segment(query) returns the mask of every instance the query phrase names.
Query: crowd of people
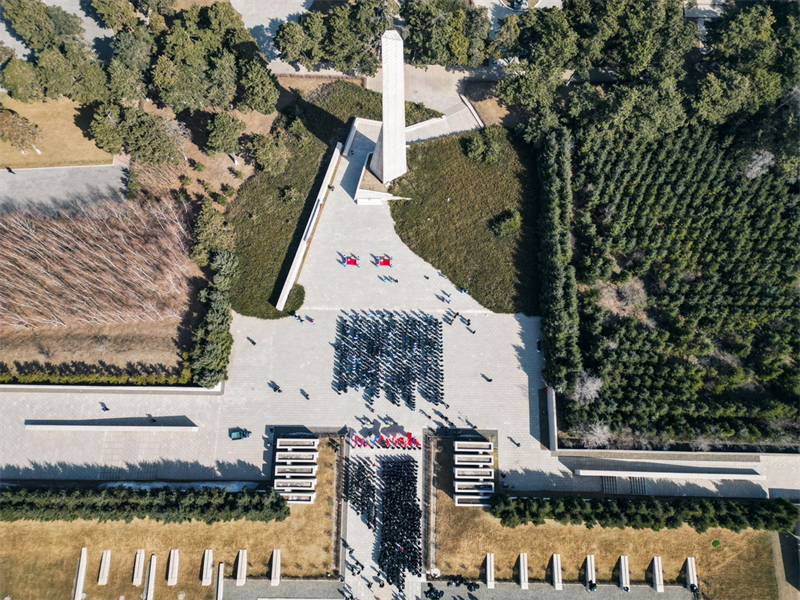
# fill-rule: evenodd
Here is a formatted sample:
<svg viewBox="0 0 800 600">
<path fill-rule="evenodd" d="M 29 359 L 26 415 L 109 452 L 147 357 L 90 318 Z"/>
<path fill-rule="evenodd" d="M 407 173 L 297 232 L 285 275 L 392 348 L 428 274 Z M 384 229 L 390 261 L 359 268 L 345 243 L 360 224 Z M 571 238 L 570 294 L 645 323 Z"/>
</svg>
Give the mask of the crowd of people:
<svg viewBox="0 0 800 600">
<path fill-rule="evenodd" d="M 369 529 L 374 531 L 377 525 L 376 478 L 375 468 L 367 458 L 347 458 L 345 474 L 345 496 L 355 512 L 362 518 Z"/>
<path fill-rule="evenodd" d="M 399 459 L 387 460 L 382 463 L 382 485 L 383 515 L 379 556 L 378 564 L 389 583 L 403 590 L 407 571 L 418 577 L 422 575 L 422 543 L 421 526 L 422 514 L 417 492 L 417 478 L 418 466 L 417 461 L 410 457 L 403 457 Z"/>
<path fill-rule="evenodd" d="M 334 385 L 338 393 L 347 393 L 349 389 L 363 390 L 367 400 L 371 404 L 383 392 L 390 401 L 397 405 L 405 402 L 411 409 L 416 410 L 416 394 L 435 404 L 443 403 L 442 324 L 440 320 L 429 315 L 417 315 L 399 314 L 388 311 L 372 311 L 365 313 L 354 313 L 338 319 L 337 328 L 335 378 Z"/>
</svg>

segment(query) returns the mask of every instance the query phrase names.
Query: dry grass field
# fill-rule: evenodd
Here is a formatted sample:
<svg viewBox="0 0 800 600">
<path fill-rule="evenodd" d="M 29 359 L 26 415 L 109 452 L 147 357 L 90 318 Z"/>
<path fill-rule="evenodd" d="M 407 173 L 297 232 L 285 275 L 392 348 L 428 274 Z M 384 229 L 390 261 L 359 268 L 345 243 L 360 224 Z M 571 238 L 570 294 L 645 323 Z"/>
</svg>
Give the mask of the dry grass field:
<svg viewBox="0 0 800 600">
<path fill-rule="evenodd" d="M 772 533 L 747 530 L 738 534 L 727 530 L 713 529 L 701 534 L 686 526 L 676 530 L 647 530 L 591 528 L 549 522 L 542 526 L 527 525 L 512 529 L 501 527 L 500 522 L 483 509 L 456 507 L 451 497 L 442 490 L 437 490 L 436 521 L 436 565 L 444 575 L 459 573 L 472 578 L 478 577 L 486 552 L 494 552 L 497 579 L 512 579 L 519 553 L 528 552 L 530 579 L 544 580 L 551 554 L 561 553 L 564 580 L 577 580 L 586 554 L 595 554 L 598 580 L 610 581 L 619 555 L 628 555 L 632 582 L 643 582 L 650 562 L 655 554 L 662 557 L 665 583 L 677 582 L 686 557 L 695 555 L 702 589 L 709 600 L 771 600 L 777 598 L 777 585 L 773 564 Z M 719 540 L 719 547 L 712 547 L 713 540 Z"/>
<path fill-rule="evenodd" d="M 38 126 L 40 135 L 37 146 L 42 152 L 41 156 L 30 150 L 23 155 L 16 148 L 5 142 L 0 142 L 0 168 L 24 168 L 111 164 L 113 157 L 100 149 L 87 137 L 76 123 L 79 107 L 78 103 L 63 97 L 59 99 L 27 104 L 12 99 L 4 92 L 0 97 L 0 104 L 16 112 Z"/>
<path fill-rule="evenodd" d="M 87 600 L 106 600 L 123 596 L 129 599 L 139 598 L 143 590 L 130 584 L 136 549 L 144 548 L 147 556 L 156 553 L 158 574 L 155 595 L 160 598 L 175 598 L 182 590 L 190 600 L 211 599 L 214 587 L 204 588 L 199 580 L 203 549 L 214 549 L 214 561 L 226 563 L 226 575 L 230 577 L 238 549 L 248 549 L 248 573 L 250 577 L 266 577 L 273 548 L 282 549 L 282 577 L 322 577 L 332 567 L 334 471 L 335 452 L 326 445 L 320 447 L 318 493 L 315 504 L 308 506 L 291 506 L 291 516 L 284 521 L 266 523 L 242 521 L 207 524 L 201 523 L 161 524 L 146 520 L 135 520 L 131 523 L 86 521 L 64 522 L 43 522 L 21 521 L 0 524 L 0 597 L 10 596 L 14 600 L 38 600 L 70 597 L 81 546 L 89 548 L 85 590 Z M 170 588 L 165 585 L 168 553 L 174 548 L 180 549 L 179 585 Z M 109 584 L 104 587 L 96 584 L 102 550 L 112 550 Z"/>
</svg>

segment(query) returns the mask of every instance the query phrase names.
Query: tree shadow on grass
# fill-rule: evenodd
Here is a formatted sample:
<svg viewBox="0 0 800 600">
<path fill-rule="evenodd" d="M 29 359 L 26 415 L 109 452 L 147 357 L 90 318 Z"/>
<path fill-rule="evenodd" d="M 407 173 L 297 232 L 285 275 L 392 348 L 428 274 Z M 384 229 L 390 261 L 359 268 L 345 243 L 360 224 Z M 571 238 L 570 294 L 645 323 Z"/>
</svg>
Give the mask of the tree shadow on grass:
<svg viewBox="0 0 800 600">
<path fill-rule="evenodd" d="M 510 141 L 525 168 L 516 175 L 523 193 L 519 210 L 522 217 L 522 224 L 515 252 L 512 258 L 518 276 L 513 299 L 514 311 L 529 316 L 539 315 L 539 296 L 541 284 L 539 270 L 539 238 L 537 228 L 540 215 L 539 191 L 540 187 L 535 151 L 532 146 L 519 139 L 515 138 Z"/>
</svg>

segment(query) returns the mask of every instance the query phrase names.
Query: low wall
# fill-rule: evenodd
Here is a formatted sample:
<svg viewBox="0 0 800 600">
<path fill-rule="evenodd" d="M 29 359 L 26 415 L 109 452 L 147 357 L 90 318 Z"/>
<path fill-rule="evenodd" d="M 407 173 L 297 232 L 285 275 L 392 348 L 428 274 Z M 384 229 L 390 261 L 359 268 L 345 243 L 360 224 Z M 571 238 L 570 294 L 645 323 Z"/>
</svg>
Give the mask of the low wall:
<svg viewBox="0 0 800 600">
<path fill-rule="evenodd" d="M 224 391 L 224 382 L 220 382 L 212 388 L 181 386 L 150 386 L 146 385 L 136 386 L 98 385 L 52 385 L 30 384 L 0 384 L 0 393 L 21 391 L 52 392 L 101 393 L 105 394 L 114 393 L 167 394 L 216 395 L 222 395 Z"/>
<path fill-rule="evenodd" d="M 302 238 L 298 247 L 288 275 L 281 292 L 276 307 L 279 311 L 283 311 L 290 292 L 299 277 L 300 270 L 315 226 L 322 208 L 322 204 L 325 200 L 337 166 L 342 154 L 342 144 L 338 142 L 329 164 Z"/>
</svg>

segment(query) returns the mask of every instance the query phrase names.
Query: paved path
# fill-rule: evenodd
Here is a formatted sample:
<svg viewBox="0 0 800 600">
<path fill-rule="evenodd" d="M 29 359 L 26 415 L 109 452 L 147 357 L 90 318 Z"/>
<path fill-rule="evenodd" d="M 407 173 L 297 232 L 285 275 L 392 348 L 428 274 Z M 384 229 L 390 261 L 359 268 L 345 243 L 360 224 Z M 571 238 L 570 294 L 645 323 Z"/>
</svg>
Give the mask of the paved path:
<svg viewBox="0 0 800 600">
<path fill-rule="evenodd" d="M 68 167 L 20 169 L 12 171 L 0 170 L 0 214 L 14 209 L 34 210 L 47 212 L 62 209 L 72 209 L 86 207 L 105 200 L 122 200 L 124 193 L 124 167 L 112 165 L 102 166 Z"/>
<path fill-rule="evenodd" d="M 623 592 L 619 587 L 609 584 L 600 584 L 595 592 L 588 596 L 586 587 L 582 585 L 564 583 L 562 591 L 555 591 L 551 585 L 540 583 L 529 583 L 529 590 L 522 590 L 518 585 L 510 583 L 496 583 L 496 590 L 488 590 L 483 583 L 477 591 L 468 593 L 464 586 L 458 587 L 448 587 L 445 582 L 434 584 L 437 589 L 446 591 L 443 600 L 463 600 L 467 598 L 471 600 L 570 600 L 578 598 L 590 598 L 596 600 L 692 600 L 693 595 L 684 588 L 676 586 L 665 586 L 663 593 L 657 593 L 653 588 L 642 585 L 632 585 L 630 592 Z"/>
</svg>

